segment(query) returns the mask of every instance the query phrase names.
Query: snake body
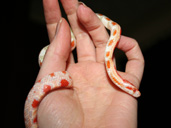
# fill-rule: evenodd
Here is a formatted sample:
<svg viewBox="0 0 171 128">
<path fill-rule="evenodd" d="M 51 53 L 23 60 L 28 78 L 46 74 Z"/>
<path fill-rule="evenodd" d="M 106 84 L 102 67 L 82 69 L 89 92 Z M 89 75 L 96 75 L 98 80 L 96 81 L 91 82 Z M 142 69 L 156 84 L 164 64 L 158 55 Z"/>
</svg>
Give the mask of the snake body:
<svg viewBox="0 0 171 128">
<path fill-rule="evenodd" d="M 29 93 L 25 103 L 25 108 L 24 112 L 25 120 L 25 124 L 27 128 L 36 128 L 38 127 L 37 118 L 37 109 L 39 104 L 45 95 L 51 91 L 58 88 L 71 88 L 72 86 L 72 81 L 71 77 L 67 71 L 58 71 L 60 72 L 55 72 L 48 75 L 43 78 L 36 83 L 35 84 Z M 131 95 L 135 97 L 139 97 L 140 93 L 138 89 L 132 84 L 128 81 L 121 78 L 121 77 L 117 72 L 116 68 L 113 61 L 113 53 L 116 46 L 119 41 L 121 33 L 121 29 L 119 25 L 115 22 L 105 16 L 100 14 L 96 14 L 106 28 L 110 30 L 110 36 L 108 41 L 106 45 L 105 55 L 105 59 L 106 71 L 112 82 L 122 90 Z M 41 51 L 39 55 L 39 65 L 41 66 L 45 54 L 48 47 L 49 46 L 45 46 Z M 76 40 L 72 31 L 71 29 L 71 50 L 73 50 L 76 46 Z"/>
</svg>

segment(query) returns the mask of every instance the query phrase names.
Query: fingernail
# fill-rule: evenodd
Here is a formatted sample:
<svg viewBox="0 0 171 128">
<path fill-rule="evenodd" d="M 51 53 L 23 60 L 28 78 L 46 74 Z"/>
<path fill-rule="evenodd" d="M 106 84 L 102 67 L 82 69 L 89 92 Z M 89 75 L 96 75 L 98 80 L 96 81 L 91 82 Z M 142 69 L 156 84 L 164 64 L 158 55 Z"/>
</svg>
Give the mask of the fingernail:
<svg viewBox="0 0 171 128">
<path fill-rule="evenodd" d="M 57 24 L 55 36 L 57 35 L 60 29 L 60 28 L 62 21 L 62 17 Z"/>
<path fill-rule="evenodd" d="M 87 7 L 83 2 L 79 2 L 78 1 L 79 5 L 83 5 L 83 6 Z"/>
</svg>

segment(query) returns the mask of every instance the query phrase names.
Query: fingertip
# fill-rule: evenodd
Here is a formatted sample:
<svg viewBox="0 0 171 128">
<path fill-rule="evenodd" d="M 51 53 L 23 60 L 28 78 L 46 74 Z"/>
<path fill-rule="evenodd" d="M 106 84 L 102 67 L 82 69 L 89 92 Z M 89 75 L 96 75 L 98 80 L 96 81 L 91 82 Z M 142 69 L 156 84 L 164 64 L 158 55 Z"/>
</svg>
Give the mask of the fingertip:
<svg viewBox="0 0 171 128">
<path fill-rule="evenodd" d="M 43 7 L 44 11 L 45 19 L 47 24 L 53 24 L 58 22 L 61 16 L 61 14 L 59 4 L 57 0 L 43 0 L 43 5 L 44 9 Z"/>
<path fill-rule="evenodd" d="M 86 24 L 90 25 L 89 24 L 91 20 L 92 22 L 94 19 L 94 17 L 96 17 L 95 13 L 88 7 L 84 4 L 82 2 L 80 3 L 79 4 L 77 11 L 77 15 L 79 19 L 83 25 Z M 94 24 L 93 25 L 94 27 Z"/>
</svg>

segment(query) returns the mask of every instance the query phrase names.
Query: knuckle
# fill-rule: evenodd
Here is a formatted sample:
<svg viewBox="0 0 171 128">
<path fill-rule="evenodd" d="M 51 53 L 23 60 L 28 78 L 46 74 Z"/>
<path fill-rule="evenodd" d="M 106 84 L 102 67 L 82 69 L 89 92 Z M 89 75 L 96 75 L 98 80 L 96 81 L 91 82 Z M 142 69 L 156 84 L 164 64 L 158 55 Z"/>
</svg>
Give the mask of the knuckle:
<svg viewBox="0 0 171 128">
<path fill-rule="evenodd" d="M 137 45 L 138 45 L 138 41 L 134 38 L 130 38 L 130 41 Z"/>
</svg>

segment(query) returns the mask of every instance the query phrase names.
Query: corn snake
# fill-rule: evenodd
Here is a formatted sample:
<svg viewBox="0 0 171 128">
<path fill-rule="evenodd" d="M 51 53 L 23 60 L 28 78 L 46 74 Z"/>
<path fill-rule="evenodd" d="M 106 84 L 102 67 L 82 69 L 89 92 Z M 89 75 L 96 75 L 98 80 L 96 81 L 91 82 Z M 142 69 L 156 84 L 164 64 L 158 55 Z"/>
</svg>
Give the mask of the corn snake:
<svg viewBox="0 0 171 128">
<path fill-rule="evenodd" d="M 60 72 L 55 72 L 48 75 L 43 78 L 37 82 L 35 84 L 29 93 L 25 103 L 25 108 L 24 112 L 25 120 L 25 124 L 27 128 L 36 128 L 38 127 L 37 116 L 37 112 L 38 106 L 41 101 L 46 94 L 55 89 L 60 88 L 72 88 L 72 79 L 68 72 L 66 71 L 58 71 Z M 107 17 L 103 15 L 99 14 L 97 14 L 97 15 L 106 28 L 110 30 L 110 36 L 108 41 L 106 45 L 105 56 L 105 64 L 107 73 L 112 82 L 122 90 L 131 95 L 134 97 L 139 97 L 140 93 L 138 89 L 132 84 L 128 81 L 121 78 L 121 77 L 117 72 L 116 68 L 113 61 L 113 53 L 116 46 L 119 41 L 121 33 L 121 29 L 119 25 L 115 22 L 111 20 Z M 45 46 L 41 51 L 39 55 L 39 65 L 41 66 L 45 54 L 48 47 L 49 46 Z M 72 31 L 71 29 L 71 50 L 73 50 L 76 46 L 76 40 Z"/>
</svg>

